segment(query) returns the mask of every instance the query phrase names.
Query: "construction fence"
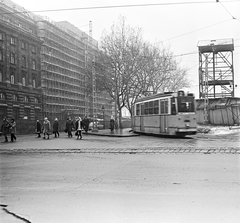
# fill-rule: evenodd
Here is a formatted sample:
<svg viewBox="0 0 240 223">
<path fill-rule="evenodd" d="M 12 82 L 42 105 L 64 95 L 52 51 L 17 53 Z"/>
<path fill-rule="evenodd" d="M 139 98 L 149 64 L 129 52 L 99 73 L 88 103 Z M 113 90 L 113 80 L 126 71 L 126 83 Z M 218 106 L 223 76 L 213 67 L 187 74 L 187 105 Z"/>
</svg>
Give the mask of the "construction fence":
<svg viewBox="0 0 240 223">
<path fill-rule="evenodd" d="M 229 97 L 227 98 L 218 98 L 208 99 L 207 107 L 206 105 L 205 107 L 204 99 L 197 99 L 196 101 L 197 119 L 197 123 L 200 124 L 222 125 L 229 126 L 240 125 L 240 98 L 233 97 Z M 204 114 L 207 112 L 207 115 Z"/>
</svg>

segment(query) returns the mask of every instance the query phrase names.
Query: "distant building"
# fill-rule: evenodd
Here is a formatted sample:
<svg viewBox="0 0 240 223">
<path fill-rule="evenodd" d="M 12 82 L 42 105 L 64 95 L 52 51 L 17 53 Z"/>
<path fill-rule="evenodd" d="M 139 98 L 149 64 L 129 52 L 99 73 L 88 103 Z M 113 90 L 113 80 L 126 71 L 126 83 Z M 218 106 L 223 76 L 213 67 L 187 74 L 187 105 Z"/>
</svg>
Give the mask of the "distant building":
<svg viewBox="0 0 240 223">
<path fill-rule="evenodd" d="M 0 2 L 0 120 L 5 116 L 8 118 L 14 117 L 20 126 L 22 122 L 32 123 L 37 119 L 41 118 L 42 96 L 41 98 L 40 53 L 41 41 L 37 34 L 37 26 L 35 22 L 32 18 L 32 15 L 28 13 L 14 13 L 18 11 L 24 11 L 26 10 L 9 0 L 5 0 Z M 31 126 L 31 132 L 35 126 Z M 29 127 L 28 125 L 25 130 L 27 131 Z"/>
<path fill-rule="evenodd" d="M 1 120 L 5 115 L 9 118 L 13 117 L 17 120 L 19 133 L 33 133 L 35 128 L 35 122 L 37 119 L 42 120 L 46 116 L 51 122 L 57 117 L 60 122 L 61 130 L 62 130 L 67 117 L 86 116 L 90 117 L 103 118 L 107 121 L 111 114 L 111 99 L 103 92 L 97 92 L 95 75 L 97 71 L 95 69 L 95 61 L 98 54 L 98 42 L 88 35 L 67 21 L 58 22 L 50 21 L 48 18 L 30 13 L 26 13 L 26 9 L 9 0 L 3 0 L 0 4 L 0 112 L 0 116 Z"/>
</svg>

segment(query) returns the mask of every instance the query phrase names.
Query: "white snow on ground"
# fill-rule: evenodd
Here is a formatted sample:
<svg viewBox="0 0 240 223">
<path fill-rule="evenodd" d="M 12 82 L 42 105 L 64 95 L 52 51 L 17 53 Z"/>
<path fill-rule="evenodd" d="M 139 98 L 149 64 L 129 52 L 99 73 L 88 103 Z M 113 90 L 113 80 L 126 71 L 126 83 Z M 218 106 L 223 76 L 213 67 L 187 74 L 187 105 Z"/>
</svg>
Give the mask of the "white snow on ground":
<svg viewBox="0 0 240 223">
<path fill-rule="evenodd" d="M 240 135 L 240 126 L 216 126 L 202 125 L 198 125 L 198 131 L 199 133 L 203 133 L 215 135 L 231 134 L 235 134 L 239 133 Z"/>
</svg>

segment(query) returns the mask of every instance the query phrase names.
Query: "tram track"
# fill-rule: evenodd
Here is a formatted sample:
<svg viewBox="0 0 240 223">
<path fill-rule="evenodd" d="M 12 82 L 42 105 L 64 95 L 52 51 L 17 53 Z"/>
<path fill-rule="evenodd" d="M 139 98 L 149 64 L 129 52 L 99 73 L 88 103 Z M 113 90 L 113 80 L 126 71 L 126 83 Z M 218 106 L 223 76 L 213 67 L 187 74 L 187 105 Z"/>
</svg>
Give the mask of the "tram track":
<svg viewBox="0 0 240 223">
<path fill-rule="evenodd" d="M 2 149 L 0 150 L 0 154 L 17 154 L 40 153 L 71 153 L 94 154 L 231 154 L 240 155 L 240 147 L 148 147 L 138 148 L 130 147 L 128 148 L 70 148 L 52 149 L 44 148 L 38 149 L 34 148 L 16 149 Z"/>
</svg>

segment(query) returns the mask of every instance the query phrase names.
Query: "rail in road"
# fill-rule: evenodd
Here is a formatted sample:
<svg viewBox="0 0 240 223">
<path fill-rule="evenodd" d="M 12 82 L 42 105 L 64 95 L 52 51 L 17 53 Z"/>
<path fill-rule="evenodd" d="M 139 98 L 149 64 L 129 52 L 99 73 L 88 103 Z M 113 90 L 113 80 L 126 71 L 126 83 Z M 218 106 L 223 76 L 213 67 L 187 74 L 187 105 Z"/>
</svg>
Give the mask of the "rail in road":
<svg viewBox="0 0 240 223">
<path fill-rule="evenodd" d="M 54 149 L 30 149 L 32 148 L 24 149 L 2 149 L 1 148 L 0 153 L 4 154 L 35 153 L 73 153 L 96 154 L 232 154 L 239 155 L 240 153 L 240 147 L 218 147 L 220 148 L 212 147 L 207 148 L 205 147 L 201 148 L 199 147 L 195 148 L 191 147 L 187 147 L 182 148 L 180 147 L 176 148 L 154 147 L 148 147 L 146 148 L 80 148 L 82 149 L 76 148 Z"/>
</svg>

